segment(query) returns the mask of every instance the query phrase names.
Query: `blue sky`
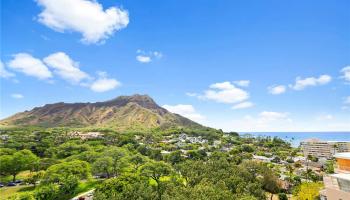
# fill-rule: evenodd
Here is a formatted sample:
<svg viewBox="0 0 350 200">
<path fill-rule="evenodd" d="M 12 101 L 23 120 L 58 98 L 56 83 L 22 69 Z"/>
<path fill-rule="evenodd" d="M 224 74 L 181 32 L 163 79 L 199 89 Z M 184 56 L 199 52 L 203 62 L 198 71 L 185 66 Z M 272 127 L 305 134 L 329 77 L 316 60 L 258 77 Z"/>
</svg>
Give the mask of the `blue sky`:
<svg viewBox="0 0 350 200">
<path fill-rule="evenodd" d="M 1 108 L 0 117 L 4 118 L 17 112 L 54 102 L 91 102 L 108 100 L 120 95 L 128 95 L 137 93 L 148 94 L 161 105 L 170 110 L 212 127 L 240 131 L 350 131 L 350 64 L 350 2 L 346 0 L 332 1 L 295 1 L 291 2 L 271 1 L 184 1 L 175 0 L 158 1 L 72 0 L 62 0 L 59 5 L 55 0 L 20 1 L 4 0 L 1 4 Z"/>
</svg>

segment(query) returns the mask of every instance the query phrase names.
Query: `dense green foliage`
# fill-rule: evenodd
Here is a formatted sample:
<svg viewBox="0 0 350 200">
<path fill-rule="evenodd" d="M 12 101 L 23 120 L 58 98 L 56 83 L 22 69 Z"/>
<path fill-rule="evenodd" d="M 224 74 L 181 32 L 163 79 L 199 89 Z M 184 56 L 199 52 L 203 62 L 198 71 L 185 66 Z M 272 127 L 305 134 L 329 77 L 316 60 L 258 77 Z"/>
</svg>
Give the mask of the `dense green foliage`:
<svg viewBox="0 0 350 200">
<path fill-rule="evenodd" d="M 1 140 L 0 159 L 1 179 L 6 180 L 9 175 L 15 180 L 18 173 L 30 170 L 25 178 L 25 182 L 34 186 L 28 191 L 19 193 L 12 198 L 19 199 L 68 199 L 89 189 L 95 188 L 94 199 L 187 199 L 211 199 L 215 200 L 226 199 L 259 200 L 277 196 L 281 199 L 285 198 L 285 193 L 291 193 L 290 189 L 282 187 L 282 182 L 280 178 L 280 169 L 282 160 L 287 163 L 285 172 L 290 183 L 296 186 L 300 184 L 299 177 L 294 175 L 295 163 L 288 162 L 297 151 L 291 147 L 289 143 L 277 138 L 261 137 L 254 138 L 248 135 L 241 137 L 236 133 L 225 133 L 220 130 L 209 129 L 197 131 L 193 130 L 175 129 L 162 130 L 157 129 L 146 132 L 138 132 L 120 133 L 109 130 L 94 130 L 102 133 L 104 137 L 97 137 L 85 139 L 73 136 L 70 129 L 46 129 L 28 128 L 1 131 L 1 135 L 7 137 Z M 253 160 L 253 155 L 265 156 L 274 159 L 271 163 L 260 162 Z M 83 189 L 82 184 L 92 185 Z"/>
</svg>

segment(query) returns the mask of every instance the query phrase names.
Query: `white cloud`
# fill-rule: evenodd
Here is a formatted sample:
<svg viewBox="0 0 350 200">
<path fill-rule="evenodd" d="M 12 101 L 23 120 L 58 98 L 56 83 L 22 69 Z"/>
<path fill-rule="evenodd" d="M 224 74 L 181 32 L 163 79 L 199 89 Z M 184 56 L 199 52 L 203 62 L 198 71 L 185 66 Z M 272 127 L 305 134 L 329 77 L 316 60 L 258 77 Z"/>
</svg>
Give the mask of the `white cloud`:
<svg viewBox="0 0 350 200">
<path fill-rule="evenodd" d="M 241 102 L 248 99 L 249 97 L 249 93 L 244 90 L 236 87 L 232 84 L 230 82 L 226 81 L 226 82 L 217 83 L 210 85 L 210 89 L 205 91 L 204 96 L 203 94 L 202 98 L 210 100 L 213 100 L 220 103 L 236 103 Z"/>
<path fill-rule="evenodd" d="M 12 96 L 11 97 L 15 99 L 21 99 L 25 97 L 21 94 L 15 93 L 10 95 Z"/>
<path fill-rule="evenodd" d="M 289 114 L 287 113 L 276 112 L 268 111 L 264 111 L 260 113 L 259 116 L 260 117 L 259 120 L 263 122 L 267 122 L 279 120 L 286 120 L 284 119 L 291 120 L 288 117 Z"/>
<path fill-rule="evenodd" d="M 306 88 L 307 87 L 315 86 L 324 85 L 328 83 L 332 80 L 332 77 L 328 75 L 322 75 L 317 78 L 318 77 L 310 77 L 303 79 L 301 77 L 297 77 L 294 85 L 290 85 L 291 88 L 295 90 L 302 90 Z"/>
<path fill-rule="evenodd" d="M 35 58 L 29 54 L 25 53 L 17 53 L 19 54 L 15 54 L 13 59 L 8 63 L 8 66 L 12 69 L 23 73 L 29 76 L 32 76 L 41 79 L 48 79 L 52 77 L 52 74 L 44 63 L 39 59 Z"/>
<path fill-rule="evenodd" d="M 142 63 L 148 63 L 154 60 L 155 59 L 159 59 L 163 57 L 163 54 L 161 52 L 157 51 L 151 51 L 147 52 L 143 50 L 139 49 L 135 52 L 139 55 L 136 56 L 136 60 Z"/>
<path fill-rule="evenodd" d="M 282 85 L 278 85 L 276 86 L 272 86 L 268 87 L 269 94 L 270 93 L 274 95 L 276 95 L 281 94 L 286 92 L 286 86 Z"/>
<path fill-rule="evenodd" d="M 199 95 L 196 93 L 187 92 L 186 95 L 190 97 L 197 97 Z"/>
<path fill-rule="evenodd" d="M 248 87 L 250 84 L 250 80 L 240 80 L 238 81 L 234 81 L 235 84 L 242 87 Z"/>
<path fill-rule="evenodd" d="M 116 7 L 111 7 L 105 10 L 103 9 L 102 5 L 95 0 L 36 0 L 39 5 L 44 9 L 38 16 L 38 21 L 43 24 L 52 29 L 59 32 L 70 31 L 80 32 L 83 36 L 82 41 L 86 43 L 97 43 L 103 41 L 112 35 L 117 31 L 126 27 L 129 22 L 128 12 Z"/>
<path fill-rule="evenodd" d="M 323 114 L 318 116 L 317 115 L 316 120 L 323 121 L 328 120 L 332 120 L 334 118 L 333 115 L 329 114 Z"/>
<path fill-rule="evenodd" d="M 79 69 L 79 63 L 72 60 L 68 55 L 63 52 L 59 52 L 52 54 L 43 59 L 44 62 L 50 67 L 54 69 L 54 73 L 58 74 L 60 77 L 74 84 L 80 83 L 82 80 L 90 78 L 89 77 L 89 75 Z"/>
<path fill-rule="evenodd" d="M 6 70 L 4 65 L 2 61 L 0 61 L 0 77 L 5 78 L 9 78 L 14 76 L 16 75 Z"/>
<path fill-rule="evenodd" d="M 163 54 L 161 52 L 155 51 L 153 52 L 152 52 L 154 57 L 158 58 L 159 59 L 163 57 Z"/>
<path fill-rule="evenodd" d="M 255 116 L 247 115 L 245 116 L 241 119 L 232 120 L 228 125 L 227 123 L 225 130 L 244 131 L 242 132 L 249 131 L 247 132 L 254 131 L 274 131 L 289 130 L 293 130 L 293 120 L 289 118 L 289 114 L 288 113 L 269 111 L 264 111 Z"/>
<path fill-rule="evenodd" d="M 205 118 L 204 116 L 198 113 L 192 105 L 189 105 L 179 104 L 177 105 L 163 105 L 162 107 L 173 113 L 175 113 L 183 116 L 197 122 L 202 122 Z"/>
<path fill-rule="evenodd" d="M 348 97 L 345 97 L 344 104 L 350 104 L 350 96 L 346 96 Z"/>
<path fill-rule="evenodd" d="M 255 105 L 251 102 L 243 102 L 238 104 L 237 104 L 233 106 L 232 105 L 232 109 L 236 110 L 239 109 L 243 109 L 252 107 Z"/>
<path fill-rule="evenodd" d="M 342 75 L 342 78 L 346 81 L 350 83 L 350 66 L 347 66 L 345 67 L 341 70 Z"/>
<path fill-rule="evenodd" d="M 135 57 L 137 58 L 136 59 L 140 62 L 143 63 L 147 63 L 151 62 L 151 57 L 147 56 L 139 55 Z"/>
<path fill-rule="evenodd" d="M 107 78 L 107 74 L 104 72 L 99 72 L 99 78 L 93 82 L 90 86 L 90 89 L 95 92 L 104 92 L 115 89 L 116 88 L 122 85 L 121 84 L 121 83 L 115 79 L 111 78 Z"/>
</svg>

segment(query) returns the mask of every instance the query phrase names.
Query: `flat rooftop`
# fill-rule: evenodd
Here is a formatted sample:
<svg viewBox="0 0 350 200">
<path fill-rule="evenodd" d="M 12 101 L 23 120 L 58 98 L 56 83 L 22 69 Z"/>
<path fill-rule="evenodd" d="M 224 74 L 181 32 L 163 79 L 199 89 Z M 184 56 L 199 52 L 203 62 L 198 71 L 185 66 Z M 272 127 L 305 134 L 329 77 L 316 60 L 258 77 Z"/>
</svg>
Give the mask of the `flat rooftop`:
<svg viewBox="0 0 350 200">
<path fill-rule="evenodd" d="M 350 159 L 350 152 L 345 152 L 343 153 L 338 153 L 334 155 L 335 158 L 348 159 Z"/>
<path fill-rule="evenodd" d="M 350 181 L 350 174 L 342 173 L 338 173 L 340 174 L 333 174 L 329 176 L 334 177 L 336 178 Z"/>
<path fill-rule="evenodd" d="M 300 142 L 307 143 L 350 143 L 350 140 L 343 140 L 345 141 L 339 140 L 340 141 L 332 140 L 322 140 L 318 138 L 308 138 L 310 139 L 306 139 Z"/>
</svg>

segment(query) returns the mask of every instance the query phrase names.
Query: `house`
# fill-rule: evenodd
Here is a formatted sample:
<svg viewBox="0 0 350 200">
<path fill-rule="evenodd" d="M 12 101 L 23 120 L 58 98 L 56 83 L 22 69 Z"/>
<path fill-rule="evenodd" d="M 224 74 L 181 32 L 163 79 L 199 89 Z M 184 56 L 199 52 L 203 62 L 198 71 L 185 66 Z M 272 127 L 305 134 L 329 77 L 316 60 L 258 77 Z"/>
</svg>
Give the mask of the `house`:
<svg viewBox="0 0 350 200">
<path fill-rule="evenodd" d="M 103 137 L 103 133 L 97 132 L 80 132 L 77 131 L 70 133 L 70 137 L 75 138 L 79 138 L 83 140 L 90 139 L 102 138 Z"/>
<path fill-rule="evenodd" d="M 9 139 L 9 135 L 5 134 L 1 134 L 0 137 L 1 140 L 5 141 Z"/>
<path fill-rule="evenodd" d="M 345 152 L 347 153 L 340 153 L 333 155 L 336 159 L 337 163 L 337 165 L 335 169 L 335 174 L 324 176 L 323 181 L 324 181 L 325 189 L 320 191 L 320 199 L 323 200 L 350 200 L 350 152 Z"/>
<path fill-rule="evenodd" d="M 270 161 L 274 158 L 270 158 L 263 156 L 253 155 L 253 159 L 258 160 L 256 161 L 267 162 L 272 162 Z"/>
</svg>

